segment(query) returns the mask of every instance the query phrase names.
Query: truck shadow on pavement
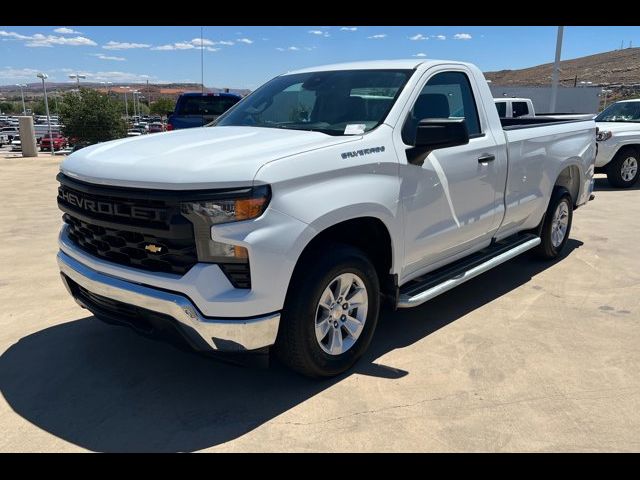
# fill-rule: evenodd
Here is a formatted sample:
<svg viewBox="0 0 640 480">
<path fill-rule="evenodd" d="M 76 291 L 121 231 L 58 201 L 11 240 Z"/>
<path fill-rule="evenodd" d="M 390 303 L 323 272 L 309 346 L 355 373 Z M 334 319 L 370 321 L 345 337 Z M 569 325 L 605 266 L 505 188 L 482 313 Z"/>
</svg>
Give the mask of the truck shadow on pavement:
<svg viewBox="0 0 640 480">
<path fill-rule="evenodd" d="M 527 283 L 536 275 L 556 263 L 537 260 L 525 254 L 417 308 L 397 311 L 385 310 L 369 351 L 353 370 L 335 379 L 315 381 L 301 377 L 275 362 L 267 369 L 249 368 L 232 365 L 200 355 L 184 352 L 169 345 L 144 338 L 125 328 L 112 327 L 90 317 L 54 326 L 26 336 L 8 349 L 0 358 L 0 391 L 13 410 L 31 423 L 64 440 L 93 451 L 116 452 L 136 451 L 155 452 L 193 451 L 217 445 L 242 436 L 353 374 L 395 379 L 411 373 L 376 363 L 376 359 L 393 350 L 409 346 L 470 312 Z M 581 241 L 569 239 L 564 256 L 581 246 Z"/>
</svg>

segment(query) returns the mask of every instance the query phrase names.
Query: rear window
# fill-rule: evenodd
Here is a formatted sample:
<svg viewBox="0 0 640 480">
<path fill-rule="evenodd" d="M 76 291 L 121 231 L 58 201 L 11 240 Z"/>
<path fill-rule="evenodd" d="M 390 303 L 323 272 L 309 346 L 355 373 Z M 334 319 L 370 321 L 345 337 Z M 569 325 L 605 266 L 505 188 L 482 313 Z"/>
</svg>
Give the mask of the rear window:
<svg viewBox="0 0 640 480">
<path fill-rule="evenodd" d="M 506 117 L 506 102 L 496 102 L 496 107 L 499 117 L 503 118 Z"/>
<path fill-rule="evenodd" d="M 176 108 L 176 114 L 181 115 L 220 115 L 237 103 L 239 99 L 235 97 L 209 96 L 185 96 L 180 99 Z"/>
<path fill-rule="evenodd" d="M 528 107 L 526 102 L 512 102 L 513 117 L 515 118 L 529 114 L 529 112 Z"/>
</svg>

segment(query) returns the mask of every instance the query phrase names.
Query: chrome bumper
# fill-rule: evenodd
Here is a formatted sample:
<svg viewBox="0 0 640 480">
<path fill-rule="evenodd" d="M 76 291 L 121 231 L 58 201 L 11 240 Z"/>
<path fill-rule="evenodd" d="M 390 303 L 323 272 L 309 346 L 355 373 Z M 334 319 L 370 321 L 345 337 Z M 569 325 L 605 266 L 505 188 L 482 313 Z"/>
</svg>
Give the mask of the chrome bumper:
<svg viewBox="0 0 640 480">
<path fill-rule="evenodd" d="M 281 314 L 276 313 L 260 317 L 229 319 L 204 317 L 187 297 L 141 285 L 103 274 L 85 266 L 60 250 L 57 256 L 58 264 L 66 287 L 80 305 L 90 309 L 73 291 L 65 276 L 89 292 L 116 301 L 168 316 L 175 320 L 182 333 L 190 337 L 199 336 L 197 344 L 206 343 L 199 350 L 231 351 L 233 352 L 253 350 L 275 344 Z"/>
</svg>

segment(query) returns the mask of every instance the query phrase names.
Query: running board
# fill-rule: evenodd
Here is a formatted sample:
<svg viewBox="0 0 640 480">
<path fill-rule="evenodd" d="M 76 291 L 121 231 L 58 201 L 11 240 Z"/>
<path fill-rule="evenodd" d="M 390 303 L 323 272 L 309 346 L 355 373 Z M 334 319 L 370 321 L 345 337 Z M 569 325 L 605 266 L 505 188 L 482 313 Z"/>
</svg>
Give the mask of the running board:
<svg viewBox="0 0 640 480">
<path fill-rule="evenodd" d="M 417 306 L 503 263 L 540 244 L 541 240 L 538 236 L 531 234 L 519 235 L 494 243 L 485 249 L 450 265 L 444 267 L 412 281 L 400 288 L 400 292 L 397 308 L 409 308 Z"/>
</svg>

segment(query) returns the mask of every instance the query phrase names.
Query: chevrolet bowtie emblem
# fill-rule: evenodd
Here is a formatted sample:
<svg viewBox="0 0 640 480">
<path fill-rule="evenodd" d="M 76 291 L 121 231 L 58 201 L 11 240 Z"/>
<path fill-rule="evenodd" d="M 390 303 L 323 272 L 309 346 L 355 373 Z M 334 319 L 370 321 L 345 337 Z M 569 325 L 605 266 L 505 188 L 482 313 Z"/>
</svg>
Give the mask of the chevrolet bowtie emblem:
<svg viewBox="0 0 640 480">
<path fill-rule="evenodd" d="M 159 253 L 162 251 L 163 247 L 152 244 L 149 244 L 144 247 L 144 248 L 150 252 L 153 253 Z"/>
</svg>

